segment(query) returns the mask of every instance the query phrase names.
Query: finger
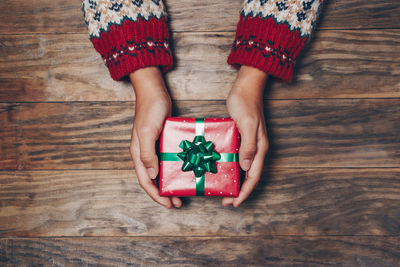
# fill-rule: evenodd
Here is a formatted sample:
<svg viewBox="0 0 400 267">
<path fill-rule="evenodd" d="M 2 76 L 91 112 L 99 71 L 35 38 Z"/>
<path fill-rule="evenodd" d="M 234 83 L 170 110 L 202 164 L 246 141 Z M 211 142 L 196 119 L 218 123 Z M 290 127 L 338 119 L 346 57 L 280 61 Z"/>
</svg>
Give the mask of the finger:
<svg viewBox="0 0 400 267">
<path fill-rule="evenodd" d="M 222 200 L 222 205 L 225 206 L 231 205 L 233 202 L 234 198 L 230 197 L 224 197 Z"/>
<path fill-rule="evenodd" d="M 250 169 L 246 172 L 246 177 L 244 182 L 242 186 L 238 197 L 234 199 L 232 204 L 236 208 L 246 199 L 247 199 L 250 194 L 256 186 L 260 179 L 264 163 L 264 159 L 267 151 L 267 146 L 264 141 L 260 142 L 259 143 L 259 148 L 255 156 L 252 164 Z"/>
<path fill-rule="evenodd" d="M 173 204 L 176 208 L 180 208 L 182 205 L 182 200 L 180 198 L 176 197 L 172 197 L 171 199 Z"/>
<path fill-rule="evenodd" d="M 147 171 L 148 175 L 151 179 L 156 179 L 158 172 L 158 160 L 155 149 L 155 144 L 158 137 L 157 134 L 157 130 L 153 129 L 149 127 L 143 127 L 140 129 L 138 129 L 138 138 L 140 149 L 140 159 Z"/>
<path fill-rule="evenodd" d="M 158 189 L 148 175 L 145 167 L 140 160 L 140 149 L 138 143 L 138 137 L 135 131 L 133 131 L 132 142 L 131 149 L 134 163 L 136 172 L 138 179 L 140 185 L 149 196 L 156 202 L 168 208 L 172 208 L 172 204 L 171 199 L 167 197 L 163 197 L 159 196 Z"/>
<path fill-rule="evenodd" d="M 239 122 L 238 127 L 241 137 L 241 142 L 239 150 L 239 163 L 241 167 L 244 171 L 248 171 L 252 164 L 255 155 L 257 151 L 257 135 L 258 123 L 250 119 L 246 118 L 246 120 Z"/>
</svg>

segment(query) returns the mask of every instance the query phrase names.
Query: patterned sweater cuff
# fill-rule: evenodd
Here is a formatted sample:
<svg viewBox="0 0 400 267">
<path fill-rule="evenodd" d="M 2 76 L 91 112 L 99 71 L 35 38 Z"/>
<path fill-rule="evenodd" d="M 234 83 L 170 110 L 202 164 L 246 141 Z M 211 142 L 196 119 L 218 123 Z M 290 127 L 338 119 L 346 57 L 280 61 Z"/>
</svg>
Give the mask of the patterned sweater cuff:
<svg viewBox="0 0 400 267">
<path fill-rule="evenodd" d="M 135 70 L 148 66 L 160 66 L 160 70 L 164 73 L 171 69 L 173 64 L 172 54 L 169 47 L 169 32 L 166 23 L 165 16 L 158 19 L 154 17 L 150 17 L 148 21 L 140 17 L 137 21 L 126 19 L 119 25 L 111 25 L 108 30 L 101 33 L 100 38 L 92 37 L 91 40 L 95 48 L 101 55 L 105 64 L 108 68 L 112 78 L 117 81 L 121 80 Z"/>
<path fill-rule="evenodd" d="M 259 17 L 243 17 L 241 14 L 237 27 L 236 36 L 230 53 L 227 62 L 235 68 L 239 69 L 240 65 L 246 65 L 255 67 L 285 82 L 290 82 L 292 78 L 296 58 L 304 46 L 305 42 L 307 41 L 307 37 L 301 37 L 298 31 L 291 31 L 286 24 L 279 24 L 271 17 L 263 19 Z"/>
</svg>

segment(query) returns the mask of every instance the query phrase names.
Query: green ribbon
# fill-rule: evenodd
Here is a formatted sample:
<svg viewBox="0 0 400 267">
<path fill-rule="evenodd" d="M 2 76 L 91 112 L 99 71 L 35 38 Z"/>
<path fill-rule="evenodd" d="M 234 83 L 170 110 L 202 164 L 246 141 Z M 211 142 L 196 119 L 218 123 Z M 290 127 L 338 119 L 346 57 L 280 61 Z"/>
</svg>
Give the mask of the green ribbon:
<svg viewBox="0 0 400 267">
<path fill-rule="evenodd" d="M 238 162 L 238 154 L 236 153 L 219 153 L 221 157 L 218 161 L 217 159 L 216 162 Z M 178 157 L 178 153 L 172 153 L 164 152 L 160 154 L 160 160 L 163 161 L 183 161 Z"/>
<path fill-rule="evenodd" d="M 178 153 L 166 153 L 164 152 L 160 153 L 160 161 L 183 161 L 182 171 L 193 171 L 196 177 L 196 195 L 204 195 L 204 183 L 205 185 L 204 176 L 205 172 L 217 173 L 216 162 L 238 162 L 238 153 L 219 153 L 213 150 L 213 143 L 210 141 L 206 141 L 204 137 L 204 119 L 196 119 L 196 135 L 193 142 L 186 140 L 182 140 L 179 146 L 183 151 Z"/>
</svg>

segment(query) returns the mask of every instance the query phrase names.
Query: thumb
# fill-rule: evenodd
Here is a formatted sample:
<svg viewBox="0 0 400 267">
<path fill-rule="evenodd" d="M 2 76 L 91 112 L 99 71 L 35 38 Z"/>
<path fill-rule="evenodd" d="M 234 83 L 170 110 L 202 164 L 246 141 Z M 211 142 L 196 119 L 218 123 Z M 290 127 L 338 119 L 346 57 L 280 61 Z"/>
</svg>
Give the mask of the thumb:
<svg viewBox="0 0 400 267">
<path fill-rule="evenodd" d="M 142 132 L 142 133 L 138 134 L 139 139 L 140 153 L 140 159 L 145 167 L 150 178 L 153 179 L 157 177 L 158 171 L 158 159 L 155 150 L 155 146 L 156 140 L 155 133 L 150 133 L 146 131 Z"/>
<path fill-rule="evenodd" d="M 255 155 L 257 151 L 257 126 L 252 125 L 248 125 L 248 126 L 243 128 L 239 128 L 239 130 L 241 137 L 241 142 L 239 150 L 239 162 L 241 167 L 244 171 L 248 171 L 250 168 Z"/>
</svg>

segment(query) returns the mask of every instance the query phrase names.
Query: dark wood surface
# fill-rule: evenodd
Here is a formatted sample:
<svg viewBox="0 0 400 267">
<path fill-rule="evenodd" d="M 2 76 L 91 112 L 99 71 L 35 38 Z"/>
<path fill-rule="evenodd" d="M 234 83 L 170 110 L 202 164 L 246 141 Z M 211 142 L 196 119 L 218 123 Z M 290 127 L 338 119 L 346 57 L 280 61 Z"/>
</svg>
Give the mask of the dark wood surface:
<svg viewBox="0 0 400 267">
<path fill-rule="evenodd" d="M 135 266 L 294 266 L 371 266 L 390 267 L 397 266 L 400 253 L 399 237 L 342 237 L 267 237 L 257 238 L 253 237 L 235 238 L 186 237 L 182 238 L 166 237 L 138 238 L 58 238 L 0 239 L 0 247 L 4 248 L 0 253 L 0 263 L 12 266 Z"/>
<path fill-rule="evenodd" d="M 270 147 L 260 183 L 247 201 L 238 209 L 222 207 L 219 198 L 184 198 L 184 206 L 179 210 L 167 210 L 152 202 L 138 185 L 128 149 L 135 105 L 133 91 L 128 82 L 112 82 L 99 55 L 94 51 L 88 37 L 80 8 L 80 0 L 59 0 L 15 1 L 5 0 L 0 3 L 0 266 L 298 266 L 398 266 L 400 261 L 400 32 L 400 1 L 364 1 L 356 0 L 326 1 L 319 27 L 298 60 L 293 83 L 287 85 L 270 79 L 264 97 Z M 238 19 L 241 1 L 188 1 L 166 0 L 172 37 L 175 68 L 165 76 L 174 101 L 174 116 L 228 116 L 224 100 L 237 73 L 226 62 Z"/>
</svg>

